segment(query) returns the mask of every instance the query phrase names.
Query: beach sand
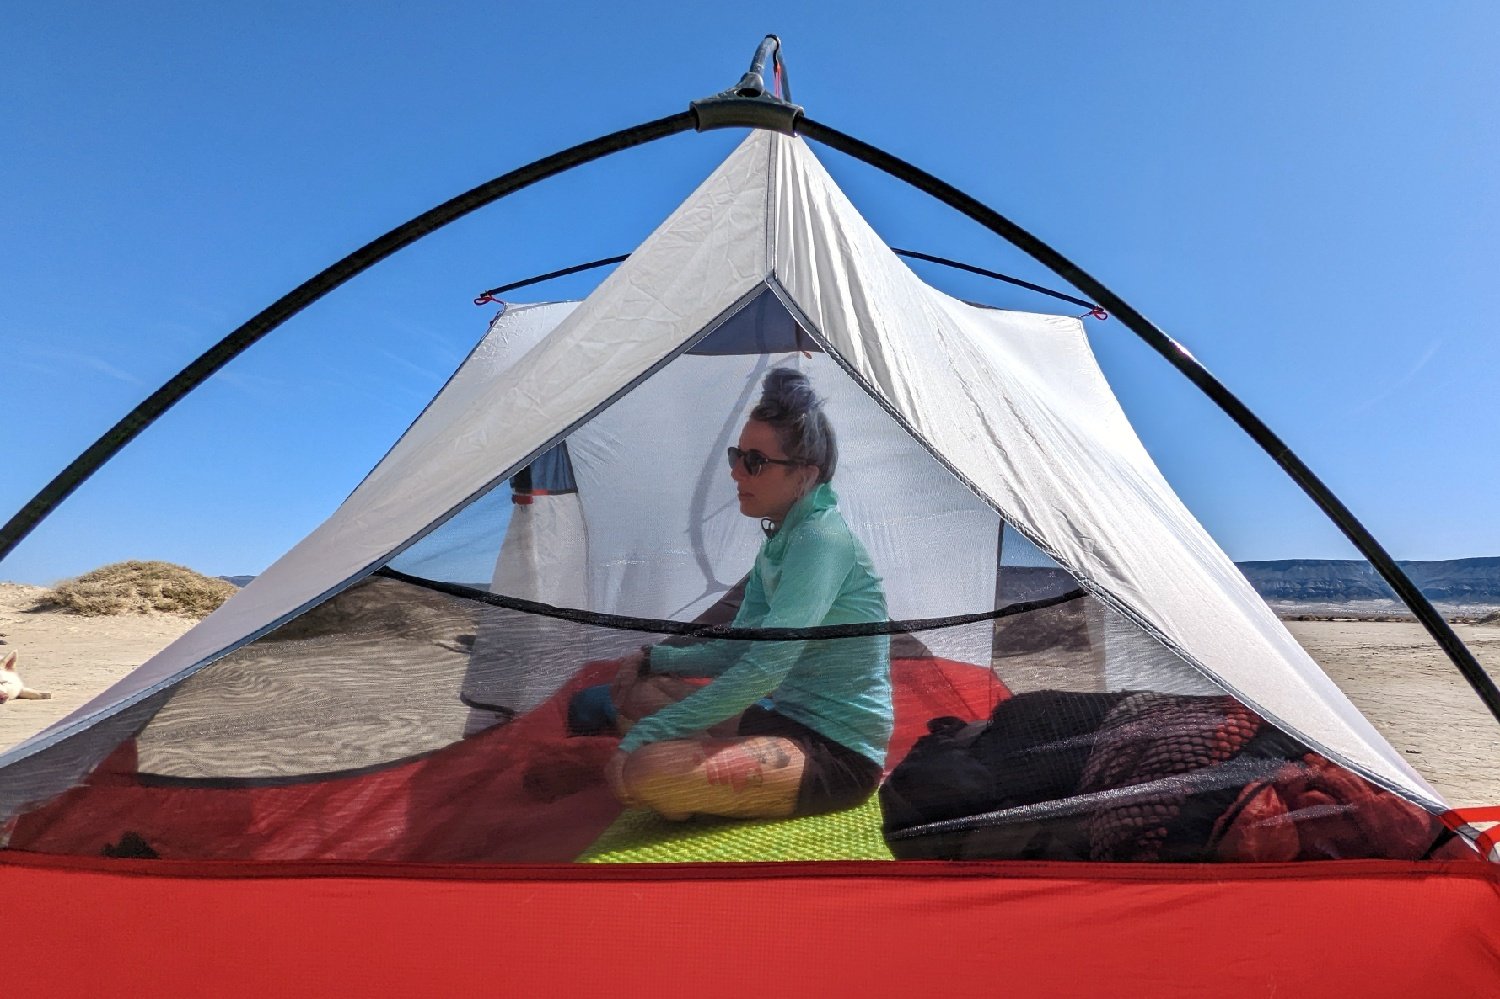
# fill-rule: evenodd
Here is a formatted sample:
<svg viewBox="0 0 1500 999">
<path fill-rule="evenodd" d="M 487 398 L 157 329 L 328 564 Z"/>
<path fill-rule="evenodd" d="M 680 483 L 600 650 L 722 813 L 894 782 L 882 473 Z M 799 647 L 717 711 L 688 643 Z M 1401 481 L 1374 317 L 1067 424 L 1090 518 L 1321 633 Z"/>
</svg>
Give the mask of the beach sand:
<svg viewBox="0 0 1500 999">
<path fill-rule="evenodd" d="M 1290 621 L 1288 628 L 1398 751 L 1455 806 L 1500 803 L 1500 726 L 1418 624 L 1348 621 Z M 30 612 L 40 588 L 0 582 L 0 638 L 19 653 L 20 673 L 30 687 L 53 692 L 52 700 L 10 702 L 0 706 L 0 751 L 16 743 L 71 712 L 191 627 L 194 620 L 158 614 L 88 618 L 60 612 Z M 1459 625 L 1457 631 L 1492 675 L 1500 675 L 1500 627 Z"/>
<path fill-rule="evenodd" d="M 8 643 L 0 648 L 17 651 L 19 672 L 28 687 L 53 693 L 50 700 L 13 701 L 0 705 L 0 751 L 9 747 L 77 709 L 196 624 L 196 620 L 159 614 L 100 617 L 87 617 L 55 611 L 33 612 L 29 610 L 46 588 L 0 582 L 0 640 Z"/>
<path fill-rule="evenodd" d="M 1454 807 L 1500 804 L 1500 726 L 1460 673 L 1420 625 L 1414 622 L 1288 621 L 1287 628 L 1372 723 Z M 1492 677 L 1500 677 L 1500 626 L 1458 625 L 1454 629 Z"/>
</svg>

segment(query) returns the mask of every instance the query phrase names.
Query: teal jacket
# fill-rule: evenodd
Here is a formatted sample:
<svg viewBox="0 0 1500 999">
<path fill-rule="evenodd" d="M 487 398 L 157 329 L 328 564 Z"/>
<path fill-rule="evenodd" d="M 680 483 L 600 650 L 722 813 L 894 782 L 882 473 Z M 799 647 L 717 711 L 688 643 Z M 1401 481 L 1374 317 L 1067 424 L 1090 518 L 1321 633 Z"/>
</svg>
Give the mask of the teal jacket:
<svg viewBox="0 0 1500 999">
<path fill-rule="evenodd" d="M 655 645 L 651 652 L 651 672 L 682 676 L 715 678 L 701 689 L 639 722 L 620 743 L 626 753 L 650 743 L 689 737 L 739 713 L 769 695 L 776 711 L 883 765 L 893 725 L 888 635 L 803 641 L 715 640 L 688 646 Z M 794 628 L 887 621 L 886 599 L 869 557 L 837 510 L 837 496 L 823 483 L 792 507 L 779 530 L 765 542 L 755 560 L 734 625 L 745 628 Z"/>
</svg>

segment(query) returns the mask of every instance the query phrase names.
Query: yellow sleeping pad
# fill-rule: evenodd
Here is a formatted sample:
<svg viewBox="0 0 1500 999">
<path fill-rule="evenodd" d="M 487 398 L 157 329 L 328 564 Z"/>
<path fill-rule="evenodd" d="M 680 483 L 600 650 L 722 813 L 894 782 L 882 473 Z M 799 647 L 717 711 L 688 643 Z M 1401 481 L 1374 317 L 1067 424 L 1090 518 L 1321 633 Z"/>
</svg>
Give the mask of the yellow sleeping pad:
<svg viewBox="0 0 1500 999">
<path fill-rule="evenodd" d="M 836 860 L 893 860 L 881 834 L 881 813 L 878 800 L 873 797 L 857 808 L 825 815 L 777 820 L 694 819 L 686 822 L 670 822 L 647 810 L 627 810 L 577 860 L 590 863 L 673 863 Z"/>
</svg>

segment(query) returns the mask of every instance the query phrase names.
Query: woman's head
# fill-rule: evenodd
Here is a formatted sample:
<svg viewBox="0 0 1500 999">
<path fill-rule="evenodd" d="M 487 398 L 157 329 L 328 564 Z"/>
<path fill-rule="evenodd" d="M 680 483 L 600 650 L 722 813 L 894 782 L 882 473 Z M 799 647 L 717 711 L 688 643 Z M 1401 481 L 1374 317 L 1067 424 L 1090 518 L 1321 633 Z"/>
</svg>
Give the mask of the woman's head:
<svg viewBox="0 0 1500 999">
<path fill-rule="evenodd" d="M 731 473 L 736 483 L 742 514 L 780 522 L 792 505 L 818 483 L 830 481 L 837 465 L 837 446 L 834 432 L 806 375 L 789 368 L 775 368 L 766 375 L 761 399 L 751 413 L 736 449 L 742 457 L 731 459 Z"/>
</svg>

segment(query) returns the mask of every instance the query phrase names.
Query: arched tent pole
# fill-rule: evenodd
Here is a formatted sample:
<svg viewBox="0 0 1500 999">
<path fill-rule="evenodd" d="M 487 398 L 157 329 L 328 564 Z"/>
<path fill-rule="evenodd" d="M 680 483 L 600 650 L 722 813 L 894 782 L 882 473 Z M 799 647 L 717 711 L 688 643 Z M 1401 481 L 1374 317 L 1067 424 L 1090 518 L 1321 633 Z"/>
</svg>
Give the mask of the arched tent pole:
<svg viewBox="0 0 1500 999">
<path fill-rule="evenodd" d="M 98 469 L 165 412 L 224 365 L 311 304 L 375 264 L 451 222 L 523 188 L 604 156 L 693 129 L 698 122 L 691 109 L 609 134 L 543 158 L 491 180 L 432 209 L 381 236 L 306 281 L 243 324 L 179 372 L 126 415 L 64 469 L 0 528 L 0 559 L 4 559 L 29 532 Z"/>
<path fill-rule="evenodd" d="M 882 150 L 801 115 L 795 120 L 797 133 L 867 163 L 942 201 L 1033 257 L 1114 316 L 1191 381 L 1249 435 L 1282 468 L 1372 564 L 1438 643 L 1496 718 L 1500 722 L 1500 690 L 1452 628 L 1360 521 L 1279 437 L 1184 348 L 1108 288 L 1043 241 L 1004 216 L 951 185 Z"/>
<path fill-rule="evenodd" d="M 120 420 L 73 461 L 0 528 L 0 560 L 4 559 L 33 529 L 90 476 L 172 406 L 235 357 L 303 309 L 378 262 L 457 219 L 532 184 L 613 153 L 686 131 L 741 125 L 792 132 L 792 124 L 802 109 L 766 90 L 762 73 L 769 58 L 783 94 L 790 93 L 778 37 L 769 34 L 759 45 L 747 72 L 733 88 L 690 104 L 689 110 L 624 129 L 558 152 L 489 181 L 434 208 L 383 235 L 314 276 L 239 327 L 183 369 Z"/>
<path fill-rule="evenodd" d="M 0 529 L 0 560 L 97 469 L 187 393 L 244 350 L 309 305 L 374 264 L 450 222 L 529 185 L 604 156 L 691 129 L 750 127 L 803 135 L 882 170 L 951 206 L 1033 257 L 1110 312 L 1195 384 L 1272 457 L 1369 560 L 1426 628 L 1499 721 L 1500 691 L 1456 633 L 1362 524 L 1273 431 L 1183 348 L 1118 296 L 1040 239 L 969 195 L 884 151 L 804 116 L 802 108 L 766 90 L 762 73 L 769 57 L 787 98 L 791 94 L 777 36 L 768 36 L 760 43 L 749 70 L 734 88 L 692 103 L 689 110 L 606 135 L 544 158 L 483 184 L 409 221 L 350 254 L 278 300 L 200 356 L 129 413 L 71 463 Z"/>
</svg>

